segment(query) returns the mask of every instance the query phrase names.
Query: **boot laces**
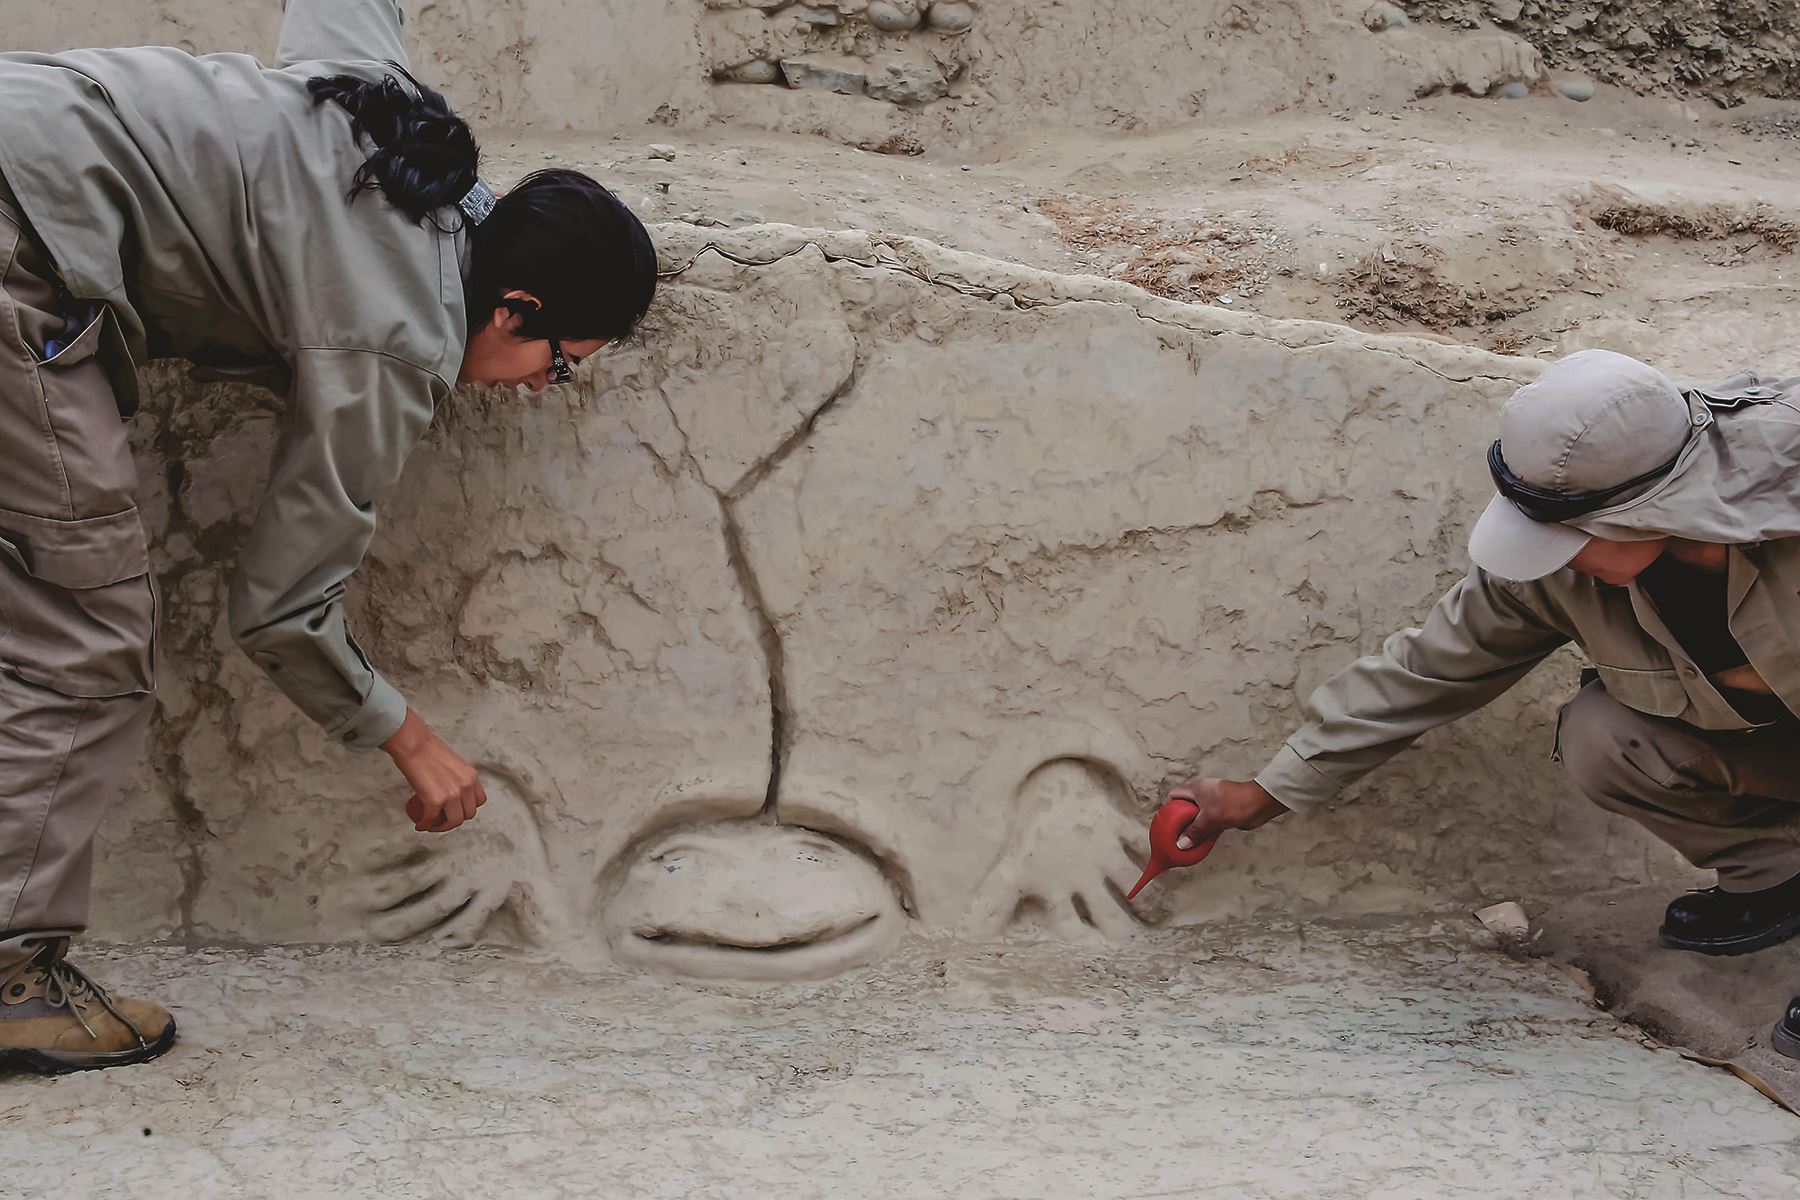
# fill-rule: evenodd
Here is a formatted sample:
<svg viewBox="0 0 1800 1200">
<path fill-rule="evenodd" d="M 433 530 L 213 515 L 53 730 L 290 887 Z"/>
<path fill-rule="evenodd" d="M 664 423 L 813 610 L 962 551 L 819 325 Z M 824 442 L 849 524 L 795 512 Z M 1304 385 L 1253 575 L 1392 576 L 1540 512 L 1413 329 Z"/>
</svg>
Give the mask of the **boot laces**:
<svg viewBox="0 0 1800 1200">
<path fill-rule="evenodd" d="M 91 998 L 96 1001 L 134 1036 L 140 1047 L 146 1044 L 141 1031 L 120 1011 L 104 988 L 66 960 L 54 959 L 39 964 L 37 968 L 46 1004 L 53 1008 L 67 1008 L 91 1038 L 99 1038 L 85 1017 L 83 1001 Z"/>
</svg>

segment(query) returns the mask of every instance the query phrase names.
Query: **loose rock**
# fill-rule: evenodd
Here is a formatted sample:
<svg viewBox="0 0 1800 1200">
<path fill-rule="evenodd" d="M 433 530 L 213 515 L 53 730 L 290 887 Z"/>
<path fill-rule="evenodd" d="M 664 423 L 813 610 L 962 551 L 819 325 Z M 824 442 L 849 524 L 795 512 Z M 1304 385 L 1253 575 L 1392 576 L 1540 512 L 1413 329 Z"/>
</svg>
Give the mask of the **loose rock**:
<svg viewBox="0 0 1800 1200">
<path fill-rule="evenodd" d="M 1510 901 L 1489 906 L 1475 912 L 1475 916 L 1490 933 L 1503 940 L 1515 940 L 1527 938 L 1530 933 L 1530 923 L 1528 915 L 1520 904 Z"/>
<path fill-rule="evenodd" d="M 728 68 L 720 74 L 720 78 L 733 82 L 752 84 L 769 84 L 777 82 L 781 79 L 781 70 L 775 62 L 761 59 L 754 59 Z"/>
<path fill-rule="evenodd" d="M 834 27 L 840 24 L 839 14 L 835 10 L 820 8 L 803 8 L 800 13 L 801 19 L 808 24 L 820 27 Z"/>
<path fill-rule="evenodd" d="M 677 155 L 674 147 L 664 144 L 653 144 L 648 147 L 648 157 L 654 160 L 673 161 Z"/>
<path fill-rule="evenodd" d="M 1558 92 L 1568 99 L 1579 102 L 1584 102 L 1592 98 L 1596 91 L 1596 84 L 1590 79 L 1571 78 L 1560 80 L 1555 85 Z"/>
<path fill-rule="evenodd" d="M 1377 3 L 1366 11 L 1364 17 L 1364 24 L 1370 29 L 1377 32 L 1392 29 L 1404 28 L 1410 25 L 1410 19 L 1405 12 L 1393 4 L 1385 3 Z"/>
<path fill-rule="evenodd" d="M 822 90 L 847 95 L 863 94 L 867 83 L 866 76 L 854 72 L 793 59 L 783 59 L 779 65 L 788 86 L 797 89 Z"/>
<path fill-rule="evenodd" d="M 1531 91 L 1528 84 L 1518 81 L 1512 81 L 1499 88 L 1496 94 L 1503 99 L 1522 99 L 1528 96 Z"/>
<path fill-rule="evenodd" d="M 880 73 L 868 79 L 866 87 L 867 95 L 897 104 L 926 104 L 941 98 L 949 92 L 948 81 L 938 72 L 920 66 L 890 64 L 883 67 Z"/>
<path fill-rule="evenodd" d="M 941 0 L 931 6 L 928 15 L 929 24 L 932 29 L 946 33 L 959 33 L 967 30 L 972 26 L 975 14 L 971 5 L 954 0 Z"/>
<path fill-rule="evenodd" d="M 886 32 L 900 32 L 915 29 L 920 25 L 923 15 L 918 4 L 912 0 L 871 0 L 867 10 L 867 20 L 877 28 Z"/>
</svg>

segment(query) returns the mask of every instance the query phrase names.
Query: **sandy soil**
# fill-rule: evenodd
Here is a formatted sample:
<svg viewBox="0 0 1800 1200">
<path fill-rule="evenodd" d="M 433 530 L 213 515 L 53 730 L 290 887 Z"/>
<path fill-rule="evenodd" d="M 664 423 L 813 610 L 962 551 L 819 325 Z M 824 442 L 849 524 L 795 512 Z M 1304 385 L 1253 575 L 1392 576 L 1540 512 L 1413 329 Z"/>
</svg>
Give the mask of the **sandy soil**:
<svg viewBox="0 0 1800 1200">
<path fill-rule="evenodd" d="M 813 986 L 707 986 L 481 954 L 334 949 L 122 948 L 94 959 L 108 979 L 170 1000 L 185 1036 L 157 1065 L 48 1081 L 8 1079 L 0 1098 L 0 1140 L 10 1196 L 457 1198 L 847 1196 L 1370 1198 L 1783 1196 L 1800 1184 L 1800 1148 L 1790 1116 L 1732 1076 L 1647 1047 L 1635 1032 L 1589 1007 L 1580 986 L 1548 965 L 1506 958 L 1472 922 L 1369 926 L 1222 926 L 1148 938 L 1095 954 L 1052 944 L 911 945 L 879 967 Z"/>
<path fill-rule="evenodd" d="M 1720 377 L 1746 364 L 1800 374 L 1791 313 L 1800 292 L 1800 105 L 1767 101 L 1727 111 L 1604 89 L 1585 105 L 1538 93 L 1519 100 L 1435 96 L 1391 113 L 1290 113 L 1228 127 L 1194 126 L 1139 135 L 1059 133 L 1014 137 L 959 157 L 879 154 L 818 140 L 739 130 L 687 137 L 664 129 L 606 140 L 489 134 L 490 171 L 504 178 L 563 157 L 597 171 L 655 219 L 741 224 L 767 221 L 920 235 L 943 244 L 1054 270 L 1110 275 L 1177 299 L 1390 332 L 1412 332 L 1540 358 L 1598 345 L 1638 354 L 1675 373 Z M 672 161 L 650 156 L 653 143 L 674 149 Z"/>
</svg>

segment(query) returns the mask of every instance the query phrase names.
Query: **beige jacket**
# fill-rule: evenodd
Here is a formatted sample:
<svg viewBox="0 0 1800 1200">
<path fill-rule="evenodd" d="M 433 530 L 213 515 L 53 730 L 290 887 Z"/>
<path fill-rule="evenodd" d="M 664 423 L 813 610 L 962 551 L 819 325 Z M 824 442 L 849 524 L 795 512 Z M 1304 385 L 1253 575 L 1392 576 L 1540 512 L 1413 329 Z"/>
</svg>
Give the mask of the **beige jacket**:
<svg viewBox="0 0 1800 1200">
<path fill-rule="evenodd" d="M 461 260 L 464 236 L 412 224 L 374 193 L 346 202 L 353 175 L 365 156 L 342 109 L 315 106 L 304 85 L 314 75 L 348 73 L 378 79 L 389 59 L 405 64 L 401 16 L 393 0 L 290 0 L 273 69 L 239 53 L 195 57 L 168 47 L 0 54 L 0 172 L 48 250 L 71 297 L 99 307 L 76 352 L 100 353 L 111 369 L 123 413 L 135 407 L 134 358 L 183 357 L 222 377 L 257 378 L 287 392 L 290 401 L 268 489 L 241 553 L 230 597 L 230 625 L 243 648 L 328 735 L 355 749 L 370 749 L 390 737 L 405 717 L 406 702 L 372 667 L 344 623 L 343 590 L 374 534 L 377 506 L 458 377 L 466 339 Z M 135 522 L 120 523 L 119 536 L 143 537 Z"/>
<path fill-rule="evenodd" d="M 1568 569 L 1529 584 L 1503 580 L 1476 569 L 1439 600 L 1422 626 L 1392 635 L 1380 654 L 1364 657 L 1314 692 L 1308 702 L 1310 721 L 1290 738 L 1255 780 L 1290 809 L 1319 807 L 1428 731 L 1477 710 L 1506 691 L 1557 648 L 1572 641 L 1588 656 L 1612 698 L 1638 711 L 1716 731 L 1750 727 L 1685 653 L 1639 588 L 1609 586 Z M 1669 535 L 1728 545 L 1729 627 L 1749 661 L 1790 711 L 1800 712 L 1800 379 L 1773 385 L 1777 400 L 1745 374 L 1712 388 L 1692 388 L 1711 420 L 1697 425 L 1688 451 L 1673 474 L 1648 492 L 1575 523 L 1588 532 L 1620 540 Z"/>
</svg>

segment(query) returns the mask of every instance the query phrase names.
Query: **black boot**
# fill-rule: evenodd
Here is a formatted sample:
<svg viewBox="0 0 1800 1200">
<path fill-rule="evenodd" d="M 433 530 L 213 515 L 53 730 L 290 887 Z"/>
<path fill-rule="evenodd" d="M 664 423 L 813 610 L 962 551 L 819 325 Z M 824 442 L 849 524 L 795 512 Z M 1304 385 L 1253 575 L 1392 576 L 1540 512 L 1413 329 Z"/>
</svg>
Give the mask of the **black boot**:
<svg viewBox="0 0 1800 1200">
<path fill-rule="evenodd" d="M 1771 1042 L 1773 1049 L 1789 1058 L 1800 1059 L 1800 996 L 1795 996 L 1790 1002 L 1782 1020 L 1774 1026 Z"/>
<path fill-rule="evenodd" d="M 1769 947 L 1800 933 L 1800 875 L 1784 883 L 1757 892 L 1729 893 L 1715 887 L 1679 896 L 1668 905 L 1660 936 L 1662 946 L 1717 955 L 1743 954 Z"/>
</svg>

